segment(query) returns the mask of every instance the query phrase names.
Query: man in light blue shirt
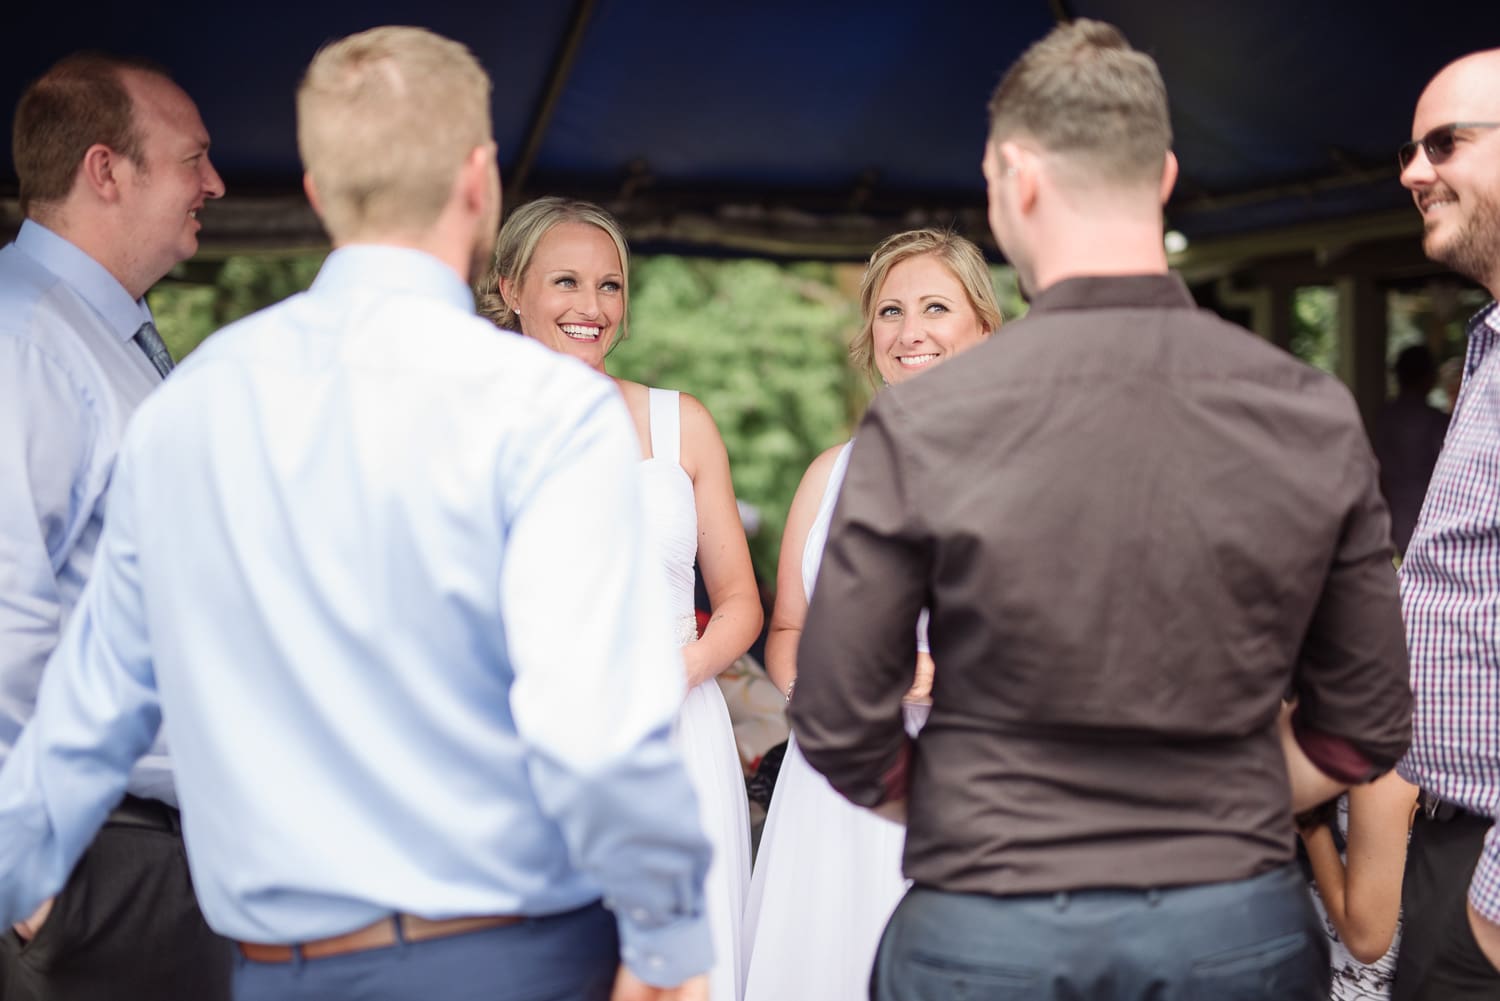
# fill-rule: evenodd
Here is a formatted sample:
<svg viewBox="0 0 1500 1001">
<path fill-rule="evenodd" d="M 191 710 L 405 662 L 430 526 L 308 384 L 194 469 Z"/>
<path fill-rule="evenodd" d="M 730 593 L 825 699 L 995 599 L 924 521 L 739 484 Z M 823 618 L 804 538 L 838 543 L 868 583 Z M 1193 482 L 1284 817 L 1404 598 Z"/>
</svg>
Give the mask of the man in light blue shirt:
<svg viewBox="0 0 1500 1001">
<path fill-rule="evenodd" d="M 171 366 L 143 297 L 149 288 L 197 249 L 198 209 L 224 190 L 207 154 L 209 137 L 191 99 L 157 68 L 126 60 L 77 55 L 59 62 L 28 88 L 17 106 L 13 151 L 25 220 L 15 241 L 0 251 L 0 763 L 6 761 L 33 712 L 44 665 L 73 613 L 92 567 L 117 447 L 129 417 Z M 157 742 L 131 773 L 110 821 L 74 872 L 55 910 L 49 901 L 0 934 L 0 994 L 14 1001 L 28 998 L 117 998 L 123 986 L 156 998 L 227 998 L 229 961 L 228 947 L 209 931 L 196 907 L 175 817 L 175 794 L 163 743 Z"/>
<path fill-rule="evenodd" d="M 0 918 L 23 913 L 59 883 L 161 726 L 169 728 L 189 864 L 208 923 L 238 944 L 236 998 L 700 998 L 711 954 L 701 892 L 709 851 L 669 728 L 683 696 L 684 668 L 670 634 L 662 579 L 645 540 L 634 433 L 612 383 L 524 338 L 504 335 L 476 316 L 467 282 L 491 255 L 501 205 L 486 75 L 464 47 L 417 28 L 380 28 L 333 43 L 316 56 L 298 92 L 299 138 L 309 196 L 336 244 L 311 290 L 220 331 L 140 408 L 121 447 L 94 573 L 45 677 L 35 716 L 0 774 Z"/>
</svg>

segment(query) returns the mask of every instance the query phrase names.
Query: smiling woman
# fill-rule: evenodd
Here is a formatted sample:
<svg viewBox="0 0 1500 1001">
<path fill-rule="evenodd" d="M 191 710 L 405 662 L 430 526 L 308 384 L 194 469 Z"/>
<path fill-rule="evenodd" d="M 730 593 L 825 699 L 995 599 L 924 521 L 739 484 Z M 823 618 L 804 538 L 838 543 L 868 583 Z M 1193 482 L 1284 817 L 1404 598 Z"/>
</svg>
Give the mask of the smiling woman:
<svg viewBox="0 0 1500 1001">
<path fill-rule="evenodd" d="M 866 997 L 879 934 L 907 886 L 900 871 L 905 828 L 844 799 L 806 762 L 793 738 L 784 757 L 756 861 L 746 916 L 750 947 L 745 1001 L 851 1001 Z M 1001 317 L 983 256 L 972 243 L 951 233 L 928 229 L 896 234 L 876 248 L 861 283 L 862 325 L 850 349 L 856 364 L 877 372 L 887 385 L 903 382 L 981 343 L 1000 326 Z M 794 498 L 781 551 L 776 602 L 767 647 L 767 666 L 772 679 L 791 699 L 797 673 L 798 646 L 850 451 L 847 444 L 833 447 L 812 462 Z M 935 670 L 921 623 L 916 625 L 914 680 L 904 708 L 909 732 L 921 728 Z"/>
<path fill-rule="evenodd" d="M 649 536 L 660 557 L 685 668 L 687 691 L 674 732 L 698 796 L 700 819 L 714 849 L 705 891 L 716 960 L 710 975 L 711 1001 L 738 1001 L 742 976 L 741 918 L 749 875 L 749 823 L 746 791 L 726 704 L 714 679 L 747 650 L 761 628 L 762 612 L 723 442 L 709 412 L 694 397 L 614 378 L 641 441 L 641 492 L 652 530 Z M 496 266 L 481 291 L 481 309 L 501 326 L 517 325 L 522 333 L 607 375 L 604 361 L 624 322 L 628 296 L 628 255 L 617 222 L 596 205 L 546 197 L 523 205 L 503 226 L 496 249 Z M 706 584 L 713 614 L 699 636 L 693 606 L 695 560 Z"/>
</svg>

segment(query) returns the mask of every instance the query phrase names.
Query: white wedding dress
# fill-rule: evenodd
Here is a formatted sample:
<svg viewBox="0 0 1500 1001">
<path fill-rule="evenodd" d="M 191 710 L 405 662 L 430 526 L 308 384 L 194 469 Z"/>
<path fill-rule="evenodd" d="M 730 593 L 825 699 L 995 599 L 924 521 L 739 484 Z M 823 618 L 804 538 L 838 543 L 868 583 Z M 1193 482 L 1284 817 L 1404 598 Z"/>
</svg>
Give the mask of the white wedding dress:
<svg viewBox="0 0 1500 1001">
<path fill-rule="evenodd" d="M 879 938 L 908 885 L 900 870 L 906 828 L 849 802 L 806 762 L 792 737 L 783 760 L 760 841 L 745 914 L 745 951 L 749 958 L 744 1001 L 865 1001 Z M 803 590 L 810 600 L 834 506 L 847 466 L 850 450 L 847 444 L 838 456 L 804 549 L 802 564 Z M 914 733 L 925 719 L 926 706 L 904 706 L 907 730 Z"/>
<path fill-rule="evenodd" d="M 710 977 L 710 1001 L 741 1001 L 744 967 L 742 923 L 749 877 L 749 823 L 746 787 L 725 702 L 717 683 L 711 679 L 688 690 L 677 718 L 674 734 L 698 799 L 701 823 L 714 851 L 705 889 L 715 957 Z M 692 481 L 680 464 L 680 413 L 679 392 L 649 389 L 650 432 L 652 457 L 643 461 L 644 501 L 667 576 L 670 607 L 678 628 L 678 642 L 684 646 L 697 638 L 694 608 L 694 568 L 697 544 L 696 506 Z"/>
</svg>

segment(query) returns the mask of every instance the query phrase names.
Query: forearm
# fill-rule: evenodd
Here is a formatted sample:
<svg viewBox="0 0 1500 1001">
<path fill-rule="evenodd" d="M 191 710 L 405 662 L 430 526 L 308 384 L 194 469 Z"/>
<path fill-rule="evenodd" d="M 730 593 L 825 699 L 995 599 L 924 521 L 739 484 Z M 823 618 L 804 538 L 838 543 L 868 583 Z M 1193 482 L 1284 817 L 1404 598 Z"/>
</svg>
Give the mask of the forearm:
<svg viewBox="0 0 1500 1001">
<path fill-rule="evenodd" d="M 758 598 L 748 592 L 737 592 L 722 599 L 715 609 L 700 638 L 683 650 L 687 671 L 687 686 L 691 688 L 720 674 L 748 650 L 759 632 L 764 617 Z"/>
<path fill-rule="evenodd" d="M 1307 755 L 1294 733 L 1292 718 L 1295 707 L 1287 704 L 1282 710 L 1278 722 L 1278 731 L 1286 763 L 1291 793 L 1292 813 L 1298 813 L 1316 806 L 1343 793 L 1348 785 L 1326 774 Z"/>
<path fill-rule="evenodd" d="M 1467 909 L 1470 926 L 1478 945 L 1492 966 L 1500 971 L 1500 823 L 1487 833 L 1481 855 L 1476 867 L 1468 894 Z"/>
<path fill-rule="evenodd" d="M 1349 925 L 1346 903 L 1346 870 L 1335 843 L 1331 828 L 1326 825 L 1320 825 L 1312 830 L 1299 832 L 1307 853 L 1317 890 L 1325 910 L 1342 940 L 1348 938 Z"/>
<path fill-rule="evenodd" d="M 766 669 L 771 680 L 783 694 L 790 694 L 797 673 L 797 645 L 801 636 L 801 628 L 779 627 L 773 623 L 766 644 Z"/>
</svg>

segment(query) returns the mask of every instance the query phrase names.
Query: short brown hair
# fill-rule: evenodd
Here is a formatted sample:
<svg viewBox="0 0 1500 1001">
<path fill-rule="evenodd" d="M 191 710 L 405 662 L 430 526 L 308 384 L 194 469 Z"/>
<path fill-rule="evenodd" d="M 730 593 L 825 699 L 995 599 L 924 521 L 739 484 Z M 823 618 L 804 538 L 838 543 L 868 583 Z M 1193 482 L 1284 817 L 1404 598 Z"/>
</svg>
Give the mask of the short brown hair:
<svg viewBox="0 0 1500 1001">
<path fill-rule="evenodd" d="M 113 56 L 95 52 L 81 52 L 61 59 L 26 89 L 17 105 L 13 128 L 13 159 L 19 182 L 19 201 L 23 214 L 34 204 L 48 205 L 63 201 L 71 192 L 79 165 L 88 149 L 97 144 L 106 146 L 140 168 L 145 165 L 143 137 L 134 116 L 133 103 L 123 80 L 123 71 L 133 69 L 165 77 L 169 76 L 160 66 L 143 59 Z"/>
<path fill-rule="evenodd" d="M 860 284 L 861 327 L 850 344 L 850 358 L 855 367 L 868 373 L 874 373 L 873 325 L 879 292 L 892 268 L 908 259 L 931 254 L 948 267 L 965 291 L 970 304 L 984 328 L 992 332 L 1000 328 L 1003 319 L 994 292 L 993 285 L 983 254 L 975 244 L 952 231 L 925 228 L 895 234 L 882 241 L 872 254 Z"/>
<path fill-rule="evenodd" d="M 526 203 L 511 213 L 501 228 L 496 246 L 494 264 L 489 274 L 476 289 L 479 312 L 503 329 L 520 331 L 519 318 L 512 303 L 507 303 L 499 292 L 502 278 L 518 286 L 523 282 L 537 248 L 545 234 L 557 225 L 569 223 L 592 225 L 603 231 L 613 242 L 620 257 L 623 316 L 611 347 L 627 337 L 629 274 L 629 255 L 627 243 L 620 225 L 610 213 L 594 203 L 549 195 Z"/>
<path fill-rule="evenodd" d="M 1133 49 L 1117 28 L 1099 21 L 1081 19 L 1059 26 L 1029 48 L 1002 78 L 989 103 L 991 141 L 997 143 L 1015 136 L 1033 139 L 1048 151 L 1083 160 L 1097 179 L 1127 184 L 1159 181 L 1172 137 L 1166 90 L 1156 64 L 1149 56 Z"/>
<path fill-rule="evenodd" d="M 384 26 L 351 35 L 323 47 L 313 59 L 297 91 L 298 146 L 302 161 L 316 188 L 324 224 L 336 241 L 365 233 L 419 233 L 435 223 L 451 194 L 457 172 L 473 150 L 491 141 L 490 79 L 466 46 L 418 27 Z"/>
</svg>

